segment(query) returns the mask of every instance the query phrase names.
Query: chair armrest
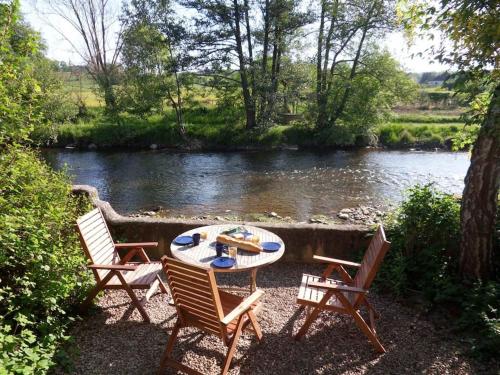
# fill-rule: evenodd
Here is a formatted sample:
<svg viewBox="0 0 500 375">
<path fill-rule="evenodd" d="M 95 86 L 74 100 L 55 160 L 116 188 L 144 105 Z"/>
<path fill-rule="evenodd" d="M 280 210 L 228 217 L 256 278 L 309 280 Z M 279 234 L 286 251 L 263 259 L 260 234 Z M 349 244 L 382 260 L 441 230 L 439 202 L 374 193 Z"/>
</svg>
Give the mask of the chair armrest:
<svg viewBox="0 0 500 375">
<path fill-rule="evenodd" d="M 322 282 L 311 282 L 307 285 L 314 287 L 326 289 L 343 291 L 348 292 L 362 293 L 365 294 L 369 292 L 365 289 L 354 287 L 341 285 Z"/>
<path fill-rule="evenodd" d="M 341 265 L 355 268 L 359 268 L 362 264 L 358 263 L 337 259 L 315 255 L 314 254 L 313 259 L 324 263 L 329 263 Z"/>
<path fill-rule="evenodd" d="M 247 311 L 251 306 L 253 304 L 259 300 L 263 296 L 264 292 L 263 290 L 257 290 L 250 295 L 250 296 L 245 299 L 236 307 L 224 317 L 221 321 L 222 324 L 227 325 L 236 318 Z"/>
<path fill-rule="evenodd" d="M 126 248 L 154 248 L 158 246 L 158 242 L 144 242 L 142 243 L 123 243 L 115 244 L 115 248 L 117 249 Z"/>
<path fill-rule="evenodd" d="M 88 268 L 93 269 L 101 269 L 114 270 L 133 271 L 137 269 L 137 265 L 122 265 L 116 264 L 110 265 L 96 264 L 92 264 L 87 266 Z"/>
</svg>

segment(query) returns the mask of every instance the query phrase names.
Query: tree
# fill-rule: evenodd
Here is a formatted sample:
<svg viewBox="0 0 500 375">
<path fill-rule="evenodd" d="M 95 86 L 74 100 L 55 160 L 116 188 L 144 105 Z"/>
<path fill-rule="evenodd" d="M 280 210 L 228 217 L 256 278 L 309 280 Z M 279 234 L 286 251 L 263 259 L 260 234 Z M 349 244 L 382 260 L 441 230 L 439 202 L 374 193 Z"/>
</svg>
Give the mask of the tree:
<svg viewBox="0 0 500 375">
<path fill-rule="evenodd" d="M 226 80 L 240 85 L 243 99 L 246 118 L 246 128 L 251 129 L 268 122 L 274 108 L 274 104 L 279 85 L 279 79 L 282 59 L 294 30 L 300 28 L 305 18 L 299 16 L 297 9 L 299 2 L 290 0 L 267 0 L 259 5 L 260 10 L 251 7 L 258 2 L 246 0 L 181 0 L 184 6 L 196 10 L 197 14 L 194 20 L 193 49 L 197 50 L 197 66 L 216 80 Z M 262 58 L 259 63 L 257 53 L 262 47 Z M 263 31 L 258 30 L 257 26 L 262 23 Z M 238 80 L 233 76 L 236 71 L 239 76 Z M 269 56 L 272 51 L 272 58 L 269 66 Z"/>
<path fill-rule="evenodd" d="M 150 1 L 142 0 L 133 0 L 129 6 L 125 8 L 122 20 L 124 26 L 123 41 L 122 62 L 125 69 L 125 78 L 122 93 L 128 100 L 127 110 L 141 114 L 147 113 L 153 108 L 161 108 L 163 102 L 166 98 L 176 113 L 176 120 L 179 131 L 184 134 L 183 115 L 182 90 L 183 82 L 182 71 L 187 69 L 189 61 L 184 42 L 187 38 L 186 31 L 178 17 L 172 9 L 172 5 L 169 1 L 159 0 Z"/>
<path fill-rule="evenodd" d="M 466 175 L 461 207 L 461 237 L 459 255 L 459 270 L 463 280 L 487 280 L 494 275 L 493 261 L 495 225 L 500 183 L 500 105 L 499 39 L 498 20 L 500 18 L 500 9 L 497 1 L 465 0 L 442 0 L 437 8 L 427 6 L 422 13 L 428 18 L 423 24 L 424 30 L 432 26 L 436 27 L 452 42 L 449 48 L 444 42 L 435 55 L 439 61 L 453 65 L 462 73 L 466 73 L 478 79 L 487 75 L 493 81 L 491 97 L 487 112 L 472 151 L 470 166 Z M 409 9 L 415 14 L 419 14 L 413 10 L 418 9 L 418 4 Z"/>
<path fill-rule="evenodd" d="M 19 0 L 15 0 L 9 3 L 0 3 L 0 140 L 0 145 L 25 140 L 29 135 L 41 118 L 39 104 L 41 97 L 41 88 L 34 75 L 35 66 L 34 61 L 40 54 L 41 43 L 39 34 L 23 23 L 20 14 Z"/>
<path fill-rule="evenodd" d="M 316 60 L 316 128 L 321 129 L 335 125 L 338 119 L 342 117 L 347 103 L 353 92 L 352 83 L 356 76 L 360 67 L 364 65 L 363 59 L 369 55 L 365 53 L 368 42 L 382 30 L 386 31 L 394 28 L 395 10 L 395 1 L 375 0 L 366 1 L 354 0 L 345 1 L 335 0 L 321 0 L 319 6 L 320 10 Z M 343 77 L 344 86 L 336 88 L 335 93 L 333 88 L 336 77 Z M 349 69 L 345 70 L 346 64 L 349 64 Z"/>
<path fill-rule="evenodd" d="M 45 0 L 50 13 L 57 15 L 71 26 L 81 37 L 82 46 L 75 41 L 70 39 L 64 31 L 57 26 L 52 25 L 71 45 L 84 61 L 88 72 L 98 86 L 104 98 L 107 113 L 116 113 L 116 98 L 114 87 L 117 77 L 117 64 L 122 45 L 121 30 L 114 34 L 113 28 L 118 19 L 110 1 L 106 0 Z"/>
</svg>

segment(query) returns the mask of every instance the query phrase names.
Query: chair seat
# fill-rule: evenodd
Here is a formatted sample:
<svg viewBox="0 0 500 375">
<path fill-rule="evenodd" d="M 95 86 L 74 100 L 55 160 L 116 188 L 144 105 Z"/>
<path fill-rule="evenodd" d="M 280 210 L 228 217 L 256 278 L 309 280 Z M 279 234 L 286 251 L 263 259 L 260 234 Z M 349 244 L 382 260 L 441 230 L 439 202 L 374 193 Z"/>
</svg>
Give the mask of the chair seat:
<svg viewBox="0 0 500 375">
<path fill-rule="evenodd" d="M 127 283 L 131 288 L 136 289 L 148 289 L 155 280 L 157 275 L 162 271 L 162 266 L 161 262 L 152 262 L 148 263 L 133 264 L 138 266 L 137 270 L 131 271 L 120 271 L 124 276 Z M 105 288 L 110 289 L 118 289 L 123 287 L 123 286 L 117 276 L 113 276 L 107 284 Z M 106 275 L 108 271 L 104 270 L 104 272 L 100 275 L 101 279 Z"/>
<path fill-rule="evenodd" d="M 303 274 L 302 279 L 297 298 L 297 303 L 307 305 L 311 305 L 313 306 L 318 304 L 326 293 L 325 289 L 310 286 L 309 283 L 314 282 L 325 282 L 331 284 L 336 284 L 345 285 L 342 281 L 337 280 L 328 278 L 324 280 L 321 280 L 321 277 L 314 275 L 307 274 Z M 334 308 L 344 310 L 344 307 L 334 294 L 327 303 L 327 306 L 334 307 Z M 351 301 L 354 297 L 353 293 L 344 292 L 344 295 Z"/>
</svg>

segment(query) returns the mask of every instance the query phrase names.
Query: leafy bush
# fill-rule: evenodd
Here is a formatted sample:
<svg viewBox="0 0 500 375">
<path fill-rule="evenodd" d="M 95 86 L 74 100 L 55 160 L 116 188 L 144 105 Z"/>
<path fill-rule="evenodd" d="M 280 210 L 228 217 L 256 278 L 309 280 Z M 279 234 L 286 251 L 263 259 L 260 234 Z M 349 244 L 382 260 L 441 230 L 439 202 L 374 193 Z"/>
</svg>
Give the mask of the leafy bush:
<svg viewBox="0 0 500 375">
<path fill-rule="evenodd" d="M 72 308 L 83 296 L 89 280 L 84 266 L 85 260 L 73 228 L 76 218 L 89 205 L 85 201 L 72 197 L 68 178 L 62 173 L 54 172 L 44 163 L 39 160 L 36 152 L 17 146 L 4 146 L 0 155 L 0 267 L 0 373 L 18 373 L 29 374 L 46 372 L 54 362 L 54 355 L 60 342 L 66 338 L 64 334 L 65 328 L 72 320 Z"/>
<path fill-rule="evenodd" d="M 406 199 L 395 213 L 387 220 L 386 227 L 387 235 L 392 245 L 378 275 L 378 286 L 390 290 L 400 296 L 406 296 L 416 293 L 421 295 L 430 307 L 444 308 L 449 315 L 455 318 L 455 328 L 469 333 L 474 353 L 484 356 L 492 356 L 500 345 L 500 283 L 496 280 L 469 286 L 464 285 L 460 282 L 457 272 L 457 257 L 460 234 L 460 203 L 455 197 L 437 191 L 432 184 L 410 188 Z"/>
</svg>

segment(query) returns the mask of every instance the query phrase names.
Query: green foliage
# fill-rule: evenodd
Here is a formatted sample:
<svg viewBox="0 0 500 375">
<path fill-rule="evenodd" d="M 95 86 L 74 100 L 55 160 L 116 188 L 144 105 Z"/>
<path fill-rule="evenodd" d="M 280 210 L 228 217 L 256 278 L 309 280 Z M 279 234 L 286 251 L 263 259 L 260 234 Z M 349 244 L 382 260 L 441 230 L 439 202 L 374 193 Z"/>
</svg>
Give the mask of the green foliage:
<svg viewBox="0 0 500 375">
<path fill-rule="evenodd" d="M 19 4 L 18 0 L 8 3 L 0 3 L 0 54 L 1 58 L 0 69 L 0 144 L 7 142 L 18 141 L 26 139 L 33 128 L 40 120 L 39 102 L 41 98 L 41 86 L 34 76 L 34 60 L 38 55 L 40 47 L 40 36 L 20 21 Z"/>
<path fill-rule="evenodd" d="M 400 294 L 409 289 L 421 290 L 427 293 L 435 293 L 437 284 L 448 275 L 454 266 L 452 259 L 458 249 L 459 231 L 459 215 L 460 205 L 454 197 L 439 192 L 431 185 L 417 186 L 408 190 L 408 196 L 399 209 L 387 224 L 387 232 L 392 244 L 391 250 L 388 256 L 387 265 L 396 264 L 396 273 L 389 265 L 382 273 L 389 283 L 395 282 L 391 287 L 396 293 Z"/>
<path fill-rule="evenodd" d="M 69 181 L 65 174 L 55 172 L 39 160 L 36 153 L 20 146 L 6 146 L 0 155 L 0 248 L 0 353 L 0 373 L 45 373 L 54 362 L 53 356 L 60 342 L 65 339 L 65 327 L 72 321 L 71 312 L 74 304 L 80 301 L 88 286 L 88 276 L 85 270 L 85 260 L 73 228 L 77 216 L 88 208 L 88 203 L 71 197 Z"/>
<path fill-rule="evenodd" d="M 430 308 L 437 308 L 454 317 L 455 329 L 467 332 L 475 354 L 487 357 L 494 356 L 500 344 L 500 284 L 497 279 L 483 284 L 477 283 L 471 287 L 460 283 L 457 268 L 457 258 L 460 236 L 460 202 L 455 197 L 437 191 L 432 184 L 411 187 L 405 200 L 400 207 L 388 220 L 386 224 L 387 237 L 391 242 L 391 248 L 386 257 L 377 278 L 377 287 L 388 289 L 400 296 L 405 297 L 417 293 L 422 296 Z"/>
<path fill-rule="evenodd" d="M 155 112 L 162 112 L 164 100 L 175 109 L 180 111 L 181 101 L 181 91 L 188 76 L 178 74 L 185 66 L 187 57 L 180 45 L 186 37 L 186 32 L 180 21 L 175 16 L 169 1 L 153 1 L 135 0 L 125 7 L 122 22 L 124 26 L 122 56 L 122 61 L 125 68 L 124 79 L 121 86 L 118 90 L 121 109 L 134 114 L 145 115 Z"/>
<path fill-rule="evenodd" d="M 339 68 L 339 74 L 333 82 L 333 86 L 328 100 L 329 116 L 333 118 L 341 103 L 338 93 L 343 91 L 344 87 L 349 87 L 350 93 L 344 109 L 339 118 L 338 123 L 334 124 L 339 139 L 334 142 L 340 144 L 353 144 L 356 137 L 371 137 L 376 127 L 390 116 L 392 107 L 397 103 L 407 102 L 413 98 L 416 90 L 416 83 L 405 73 L 401 70 L 397 62 L 392 58 L 388 52 L 382 52 L 373 49 L 364 60 L 355 77 L 351 81 L 344 77 L 348 76 L 349 67 L 345 65 L 343 69 Z"/>
</svg>

